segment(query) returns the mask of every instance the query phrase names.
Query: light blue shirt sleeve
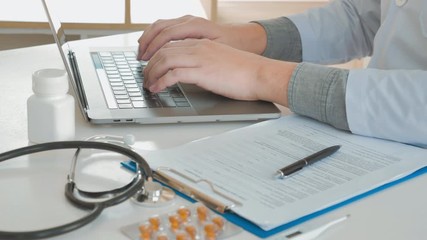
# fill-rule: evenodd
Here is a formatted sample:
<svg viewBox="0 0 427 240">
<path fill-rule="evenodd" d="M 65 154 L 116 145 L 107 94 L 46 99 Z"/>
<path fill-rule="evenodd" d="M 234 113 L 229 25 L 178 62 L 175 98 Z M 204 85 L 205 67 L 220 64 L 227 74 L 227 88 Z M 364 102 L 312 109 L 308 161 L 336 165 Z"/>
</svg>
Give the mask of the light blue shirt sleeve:
<svg viewBox="0 0 427 240">
<path fill-rule="evenodd" d="M 348 70 L 333 68 L 312 64 L 300 63 L 294 72 L 289 83 L 288 96 L 289 107 L 293 112 L 310 117 L 329 124 L 337 128 L 348 130 L 345 103 L 345 88 L 348 74 Z M 301 62 L 302 58 L 302 49 L 300 35 L 295 25 L 285 17 L 256 22 L 263 26 L 267 34 L 267 46 L 262 56 L 286 61 Z"/>
<path fill-rule="evenodd" d="M 411 144 L 427 148 L 427 71 L 423 70 L 412 70 L 404 69 L 388 70 L 372 69 L 368 68 L 351 70 L 348 79 L 346 95 L 347 114 L 351 131 L 356 134 L 392 140 Z"/>
<path fill-rule="evenodd" d="M 300 63 L 294 72 L 288 87 L 288 97 L 289 107 L 293 112 L 310 117 L 329 124 L 337 128 L 345 130 L 349 130 L 347 119 L 345 101 L 345 92 L 347 80 L 349 72 L 348 70 L 329 67 L 307 63 Z"/>
<path fill-rule="evenodd" d="M 279 18 L 257 21 L 253 21 L 259 24 L 265 29 L 267 38 L 267 45 L 262 55 L 269 58 L 286 61 L 295 62 L 302 62 L 302 50 L 300 34 L 294 23 L 285 17 L 279 17 Z"/>
<path fill-rule="evenodd" d="M 280 38 L 299 33 L 301 44 L 301 61 L 307 63 L 300 63 L 293 74 L 288 91 L 290 108 L 295 112 L 326 122 L 338 128 L 347 129 L 356 134 L 380 138 L 427 147 L 427 50 L 425 46 L 427 38 L 427 1 L 423 0 L 402 1 L 386 0 L 335 0 L 321 8 L 312 9 L 302 14 L 293 15 L 288 18 L 295 26 L 283 31 L 278 37 L 270 36 L 267 48 L 272 48 L 265 52 L 265 56 L 274 56 L 270 52 L 280 46 Z M 345 62 L 345 61 L 372 55 L 367 69 L 342 70 L 318 65 Z M 287 43 L 282 46 L 298 46 L 297 44 Z M 291 53 L 299 52 L 292 48 Z M 270 31 L 266 30 L 268 34 L 275 35 Z M 287 59 L 299 59 L 293 57 Z M 291 39 L 296 39 L 294 35 Z"/>
<path fill-rule="evenodd" d="M 373 43 L 375 35 L 380 27 L 381 19 L 381 0 L 337 0 L 331 2 L 324 7 L 311 9 L 302 14 L 289 16 L 289 19 L 295 24 L 301 35 L 303 53 L 302 60 L 306 62 L 325 64 L 332 64 L 343 63 L 351 60 L 369 56 L 373 53 Z"/>
</svg>

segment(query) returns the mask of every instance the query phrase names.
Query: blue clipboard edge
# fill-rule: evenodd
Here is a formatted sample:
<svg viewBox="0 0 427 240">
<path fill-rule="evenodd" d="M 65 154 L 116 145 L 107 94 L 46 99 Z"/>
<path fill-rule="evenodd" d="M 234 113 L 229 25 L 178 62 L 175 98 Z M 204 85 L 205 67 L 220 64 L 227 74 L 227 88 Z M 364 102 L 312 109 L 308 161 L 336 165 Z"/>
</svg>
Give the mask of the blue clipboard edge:
<svg viewBox="0 0 427 240">
<path fill-rule="evenodd" d="M 231 222 L 241 227 L 245 230 L 261 238 L 266 238 L 276 234 L 314 218 L 326 213 L 334 210 L 351 203 L 359 200 L 363 198 L 381 191 L 421 175 L 427 173 L 427 166 L 426 166 L 406 176 L 391 182 L 385 184 L 361 194 L 358 195 L 339 203 L 318 211 L 302 217 L 293 221 L 284 224 L 280 226 L 270 230 L 266 231 L 262 229 L 258 226 L 251 222 L 231 212 L 224 213 L 222 216 Z M 127 169 L 134 172 L 136 171 L 136 164 L 132 161 L 128 161 L 124 162 L 120 162 L 122 166 Z M 182 193 L 178 191 L 174 190 L 179 196 L 191 202 L 196 202 L 195 200 Z"/>
</svg>

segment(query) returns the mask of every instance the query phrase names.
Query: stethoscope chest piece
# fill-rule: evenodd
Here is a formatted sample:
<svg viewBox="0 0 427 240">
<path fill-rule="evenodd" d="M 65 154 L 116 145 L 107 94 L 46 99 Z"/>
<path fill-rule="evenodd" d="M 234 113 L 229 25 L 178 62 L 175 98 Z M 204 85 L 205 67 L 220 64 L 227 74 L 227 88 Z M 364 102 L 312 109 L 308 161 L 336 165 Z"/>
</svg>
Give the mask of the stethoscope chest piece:
<svg viewBox="0 0 427 240">
<path fill-rule="evenodd" d="M 176 194 L 173 190 L 160 184 L 160 183 L 152 181 L 146 181 L 143 188 L 134 195 L 132 199 L 135 203 L 142 206 L 153 207 L 162 207 L 167 205 L 172 204 Z"/>
</svg>

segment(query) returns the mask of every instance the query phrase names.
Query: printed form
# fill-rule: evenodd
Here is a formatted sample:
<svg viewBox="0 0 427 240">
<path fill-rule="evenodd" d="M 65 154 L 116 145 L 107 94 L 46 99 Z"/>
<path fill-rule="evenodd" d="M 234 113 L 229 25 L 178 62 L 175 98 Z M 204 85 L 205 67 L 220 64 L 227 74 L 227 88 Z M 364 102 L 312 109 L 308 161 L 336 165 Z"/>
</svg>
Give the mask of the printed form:
<svg viewBox="0 0 427 240">
<path fill-rule="evenodd" d="M 149 153 L 146 158 L 154 170 L 160 167 L 167 167 L 183 174 L 192 181 L 183 178 L 179 180 L 232 206 L 231 211 L 252 222 L 266 231 L 328 207 L 410 174 L 427 165 L 427 150 L 399 143 L 354 135 L 348 132 L 337 130 L 332 127 L 304 117 L 292 115 L 278 119 L 262 122 L 254 125 L 196 141 L 174 148 Z M 277 170 L 311 154 L 332 145 L 342 145 L 336 153 L 303 169 L 285 179 L 274 178 Z M 203 179 L 210 181 L 218 191 L 236 201 L 231 202 L 218 196 L 204 183 L 193 183 Z M 175 178 L 180 178 L 180 176 L 169 173 Z"/>
</svg>

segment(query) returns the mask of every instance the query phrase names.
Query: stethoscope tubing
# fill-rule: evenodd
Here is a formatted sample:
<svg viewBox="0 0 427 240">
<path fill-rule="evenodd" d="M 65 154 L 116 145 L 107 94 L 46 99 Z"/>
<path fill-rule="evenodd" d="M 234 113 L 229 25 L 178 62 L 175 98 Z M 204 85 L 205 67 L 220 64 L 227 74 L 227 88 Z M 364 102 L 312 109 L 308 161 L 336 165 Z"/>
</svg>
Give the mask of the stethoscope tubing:
<svg viewBox="0 0 427 240">
<path fill-rule="evenodd" d="M 0 154 L 0 162 L 26 155 L 46 151 L 64 149 L 93 149 L 106 150 L 122 154 L 128 157 L 138 163 L 138 179 L 125 191 L 119 193 L 113 197 L 101 202 L 89 202 L 79 199 L 73 194 L 75 183 L 73 182 L 68 182 L 65 187 L 65 196 L 74 206 L 88 210 L 90 210 L 90 213 L 75 221 L 59 226 L 47 229 L 23 232 L 16 232 L 0 231 L 0 239 L 38 239 L 51 237 L 66 233 L 84 226 L 97 218 L 105 208 L 118 204 L 128 199 L 133 196 L 143 187 L 145 179 L 152 179 L 152 172 L 147 162 L 138 154 L 130 149 L 114 144 L 102 142 L 88 141 L 60 141 L 58 142 L 51 142 L 32 145 L 9 151 Z M 141 177 L 142 173 L 144 173 L 145 178 Z"/>
<path fill-rule="evenodd" d="M 63 149 L 76 149 L 80 148 L 85 149 L 97 149 L 106 150 L 114 152 L 120 153 L 132 159 L 138 163 L 139 168 L 143 171 L 146 178 L 152 178 L 152 172 L 146 161 L 138 154 L 130 149 L 114 144 L 102 142 L 90 141 L 58 141 L 56 142 L 50 142 L 32 145 L 8 151 L 0 154 L 0 162 L 4 161 L 21 156 L 39 152 L 54 150 Z"/>
</svg>

